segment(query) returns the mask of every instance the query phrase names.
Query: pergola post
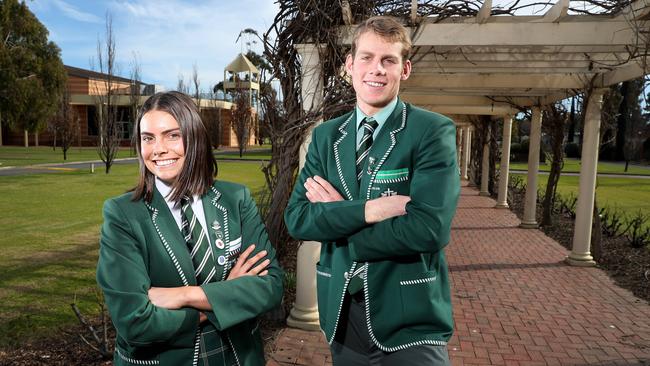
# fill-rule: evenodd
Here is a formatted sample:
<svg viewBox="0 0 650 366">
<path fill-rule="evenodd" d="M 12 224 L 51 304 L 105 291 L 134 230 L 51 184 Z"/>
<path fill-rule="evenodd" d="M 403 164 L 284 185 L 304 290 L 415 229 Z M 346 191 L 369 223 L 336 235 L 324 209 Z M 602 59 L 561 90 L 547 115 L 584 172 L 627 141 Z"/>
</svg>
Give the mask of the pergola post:
<svg viewBox="0 0 650 366">
<path fill-rule="evenodd" d="M 532 116 L 530 132 L 528 159 L 528 165 L 527 184 L 525 198 L 524 215 L 520 227 L 525 228 L 537 228 L 538 224 L 536 220 L 537 186 L 539 163 L 540 149 L 542 116 L 540 107 L 532 107 Z"/>
<path fill-rule="evenodd" d="M 459 169 L 459 174 L 460 172 L 460 168 L 462 164 L 462 155 L 461 155 L 463 150 L 462 145 L 463 147 L 463 128 L 464 127 L 460 126 L 457 129 L 457 136 L 458 134 L 457 141 L 456 151 L 457 153 L 457 162 Z"/>
<path fill-rule="evenodd" d="M 489 187 L 489 152 L 490 138 L 489 135 L 483 145 L 482 157 L 481 178 L 481 183 L 479 195 L 482 196 L 490 196 Z"/>
<path fill-rule="evenodd" d="M 579 188 L 576 209 L 576 216 L 572 246 L 572 250 L 566 260 L 570 265 L 579 266 L 592 266 L 596 264 L 590 253 L 595 188 L 597 171 L 599 138 L 601 118 L 601 109 L 602 99 L 605 89 L 594 89 L 589 96 L 585 118 L 584 133 L 580 169 Z"/>
<path fill-rule="evenodd" d="M 503 119 L 502 151 L 501 154 L 500 169 L 498 193 L 496 208 L 508 208 L 507 197 L 509 174 L 510 147 L 511 141 L 512 116 L 507 114 Z"/>
<path fill-rule="evenodd" d="M 469 180 L 468 173 L 468 167 L 470 160 L 471 141 L 470 130 L 470 126 L 465 126 L 463 133 L 463 155 L 461 167 L 461 178 L 465 180 Z"/>
<path fill-rule="evenodd" d="M 287 326 L 308 330 L 320 330 L 318 308 L 316 294 L 316 267 L 320 254 L 320 243 L 312 241 L 305 241 L 300 244 L 297 255 L 296 284 L 296 298 L 287 320 Z M 297 44 L 296 48 L 302 59 L 301 77 L 303 108 L 306 111 L 319 108 L 323 99 L 323 85 L 321 77 L 321 65 L 317 46 L 313 44 Z M 311 131 L 309 131 L 300 149 L 300 169 L 304 166 L 307 149 L 311 140 Z"/>
</svg>

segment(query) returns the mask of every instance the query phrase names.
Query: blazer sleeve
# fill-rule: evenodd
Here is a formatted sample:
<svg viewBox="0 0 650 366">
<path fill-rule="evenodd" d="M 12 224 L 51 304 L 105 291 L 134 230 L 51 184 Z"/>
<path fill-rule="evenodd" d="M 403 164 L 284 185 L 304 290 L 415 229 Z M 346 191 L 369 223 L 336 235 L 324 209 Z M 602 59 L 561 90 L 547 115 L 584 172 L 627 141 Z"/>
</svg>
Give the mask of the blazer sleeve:
<svg viewBox="0 0 650 366">
<path fill-rule="evenodd" d="M 436 252 L 442 249 L 450 240 L 451 225 L 460 192 L 460 183 L 457 165 L 455 142 L 455 126 L 451 120 L 445 118 L 441 122 L 433 123 L 423 134 L 416 151 L 410 189 L 411 200 L 406 207 L 407 214 L 382 221 L 367 227 L 347 238 L 352 260 L 357 261 L 369 261 L 386 259 L 397 256 Z"/>
<path fill-rule="evenodd" d="M 99 257 L 97 271 L 97 281 L 103 291 L 107 307 L 118 334 L 128 343 L 135 346 L 162 343 L 172 346 L 191 347 L 194 342 L 194 336 L 199 324 L 199 312 L 193 309 L 170 310 L 154 306 L 148 299 L 148 290 L 151 286 L 146 264 L 143 258 L 146 251 L 146 243 L 136 237 L 127 215 L 114 200 L 107 200 L 103 209 L 104 221 L 101 231 Z"/>
<path fill-rule="evenodd" d="M 280 304 L 283 293 L 283 273 L 277 261 L 275 251 L 269 240 L 268 235 L 257 208 L 248 188 L 244 188 L 240 205 L 241 230 L 242 236 L 241 251 L 252 244 L 256 244 L 252 256 L 263 250 L 267 251 L 267 258 L 271 260 L 268 268 L 268 274 L 264 276 L 243 276 L 235 279 L 209 283 L 201 286 L 205 293 L 212 308 L 212 312 L 206 312 L 208 319 L 220 330 L 226 329 L 243 321 L 256 317 Z"/>
<path fill-rule="evenodd" d="M 330 151 L 323 151 L 318 145 L 319 140 L 323 139 L 320 133 L 321 129 L 317 128 L 313 131 L 312 140 L 309 146 L 304 167 L 302 168 L 291 195 L 284 215 L 287 228 L 290 235 L 298 240 L 311 240 L 324 242 L 333 241 L 344 238 L 366 226 L 365 217 L 365 199 L 344 200 L 336 202 L 318 203 L 311 203 L 306 197 L 306 189 L 304 185 L 306 179 L 317 175 L 326 179 L 330 179 L 324 171 L 322 154 L 330 154 Z"/>
</svg>

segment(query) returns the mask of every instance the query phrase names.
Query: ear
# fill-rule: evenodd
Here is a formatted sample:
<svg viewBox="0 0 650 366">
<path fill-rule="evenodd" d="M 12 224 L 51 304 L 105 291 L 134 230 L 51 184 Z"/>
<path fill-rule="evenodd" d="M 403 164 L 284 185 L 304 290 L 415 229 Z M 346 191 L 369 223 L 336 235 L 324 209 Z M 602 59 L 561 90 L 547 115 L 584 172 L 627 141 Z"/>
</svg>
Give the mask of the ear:
<svg viewBox="0 0 650 366">
<path fill-rule="evenodd" d="M 352 76 L 353 58 L 352 54 L 348 54 L 346 57 L 345 66 L 346 71 L 349 76 Z"/>
<path fill-rule="evenodd" d="M 410 60 L 406 60 L 404 63 L 402 71 L 401 80 L 407 80 L 410 75 L 412 66 Z"/>
</svg>

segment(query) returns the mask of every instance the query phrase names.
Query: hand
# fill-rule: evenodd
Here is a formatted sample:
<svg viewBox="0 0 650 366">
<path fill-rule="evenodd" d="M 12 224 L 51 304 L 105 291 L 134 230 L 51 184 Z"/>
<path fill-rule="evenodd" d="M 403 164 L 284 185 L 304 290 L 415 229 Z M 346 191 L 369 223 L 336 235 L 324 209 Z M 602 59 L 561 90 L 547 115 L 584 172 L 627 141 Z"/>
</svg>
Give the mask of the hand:
<svg viewBox="0 0 650 366">
<path fill-rule="evenodd" d="M 190 290 L 191 286 L 184 286 L 182 287 L 163 288 L 161 287 L 153 287 L 149 289 L 148 294 L 149 299 L 153 305 L 167 309 L 179 309 L 186 306 L 187 295 L 186 291 Z"/>
<path fill-rule="evenodd" d="M 367 201 L 365 205 L 365 219 L 367 223 L 372 224 L 394 217 L 404 215 L 407 213 L 405 208 L 407 203 L 412 199 L 408 196 L 397 195 L 393 196 L 382 197 Z"/>
<path fill-rule="evenodd" d="M 254 275 L 263 276 L 269 273 L 265 268 L 270 264 L 269 258 L 265 259 L 261 262 L 259 261 L 267 255 L 267 250 L 262 250 L 254 256 L 250 258 L 247 257 L 253 252 L 255 245 L 253 244 L 248 247 L 245 251 L 241 253 L 236 263 L 231 270 L 226 280 L 231 280 L 243 276 L 256 276 Z"/>
<path fill-rule="evenodd" d="M 334 187 L 327 181 L 319 176 L 314 176 L 313 178 L 307 178 L 303 186 L 307 189 L 306 196 L 309 201 L 313 203 L 322 202 L 332 202 L 345 200 Z"/>
</svg>

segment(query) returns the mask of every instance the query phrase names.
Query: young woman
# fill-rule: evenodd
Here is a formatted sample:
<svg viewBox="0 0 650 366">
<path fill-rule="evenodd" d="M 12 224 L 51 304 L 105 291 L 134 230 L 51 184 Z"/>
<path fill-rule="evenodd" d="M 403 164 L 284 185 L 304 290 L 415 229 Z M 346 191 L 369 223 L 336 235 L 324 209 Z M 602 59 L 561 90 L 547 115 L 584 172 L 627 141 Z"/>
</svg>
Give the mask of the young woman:
<svg viewBox="0 0 650 366">
<path fill-rule="evenodd" d="M 263 347 L 256 317 L 279 304 L 283 293 L 282 273 L 249 190 L 241 185 L 215 180 L 217 168 L 206 129 L 192 100 L 180 92 L 167 92 L 153 95 L 143 105 L 135 126 L 136 143 L 140 166 L 139 182 L 133 191 L 106 201 L 103 208 L 104 221 L 101 232 L 97 279 L 104 293 L 107 306 L 117 332 L 114 365 L 264 365 Z"/>
</svg>

